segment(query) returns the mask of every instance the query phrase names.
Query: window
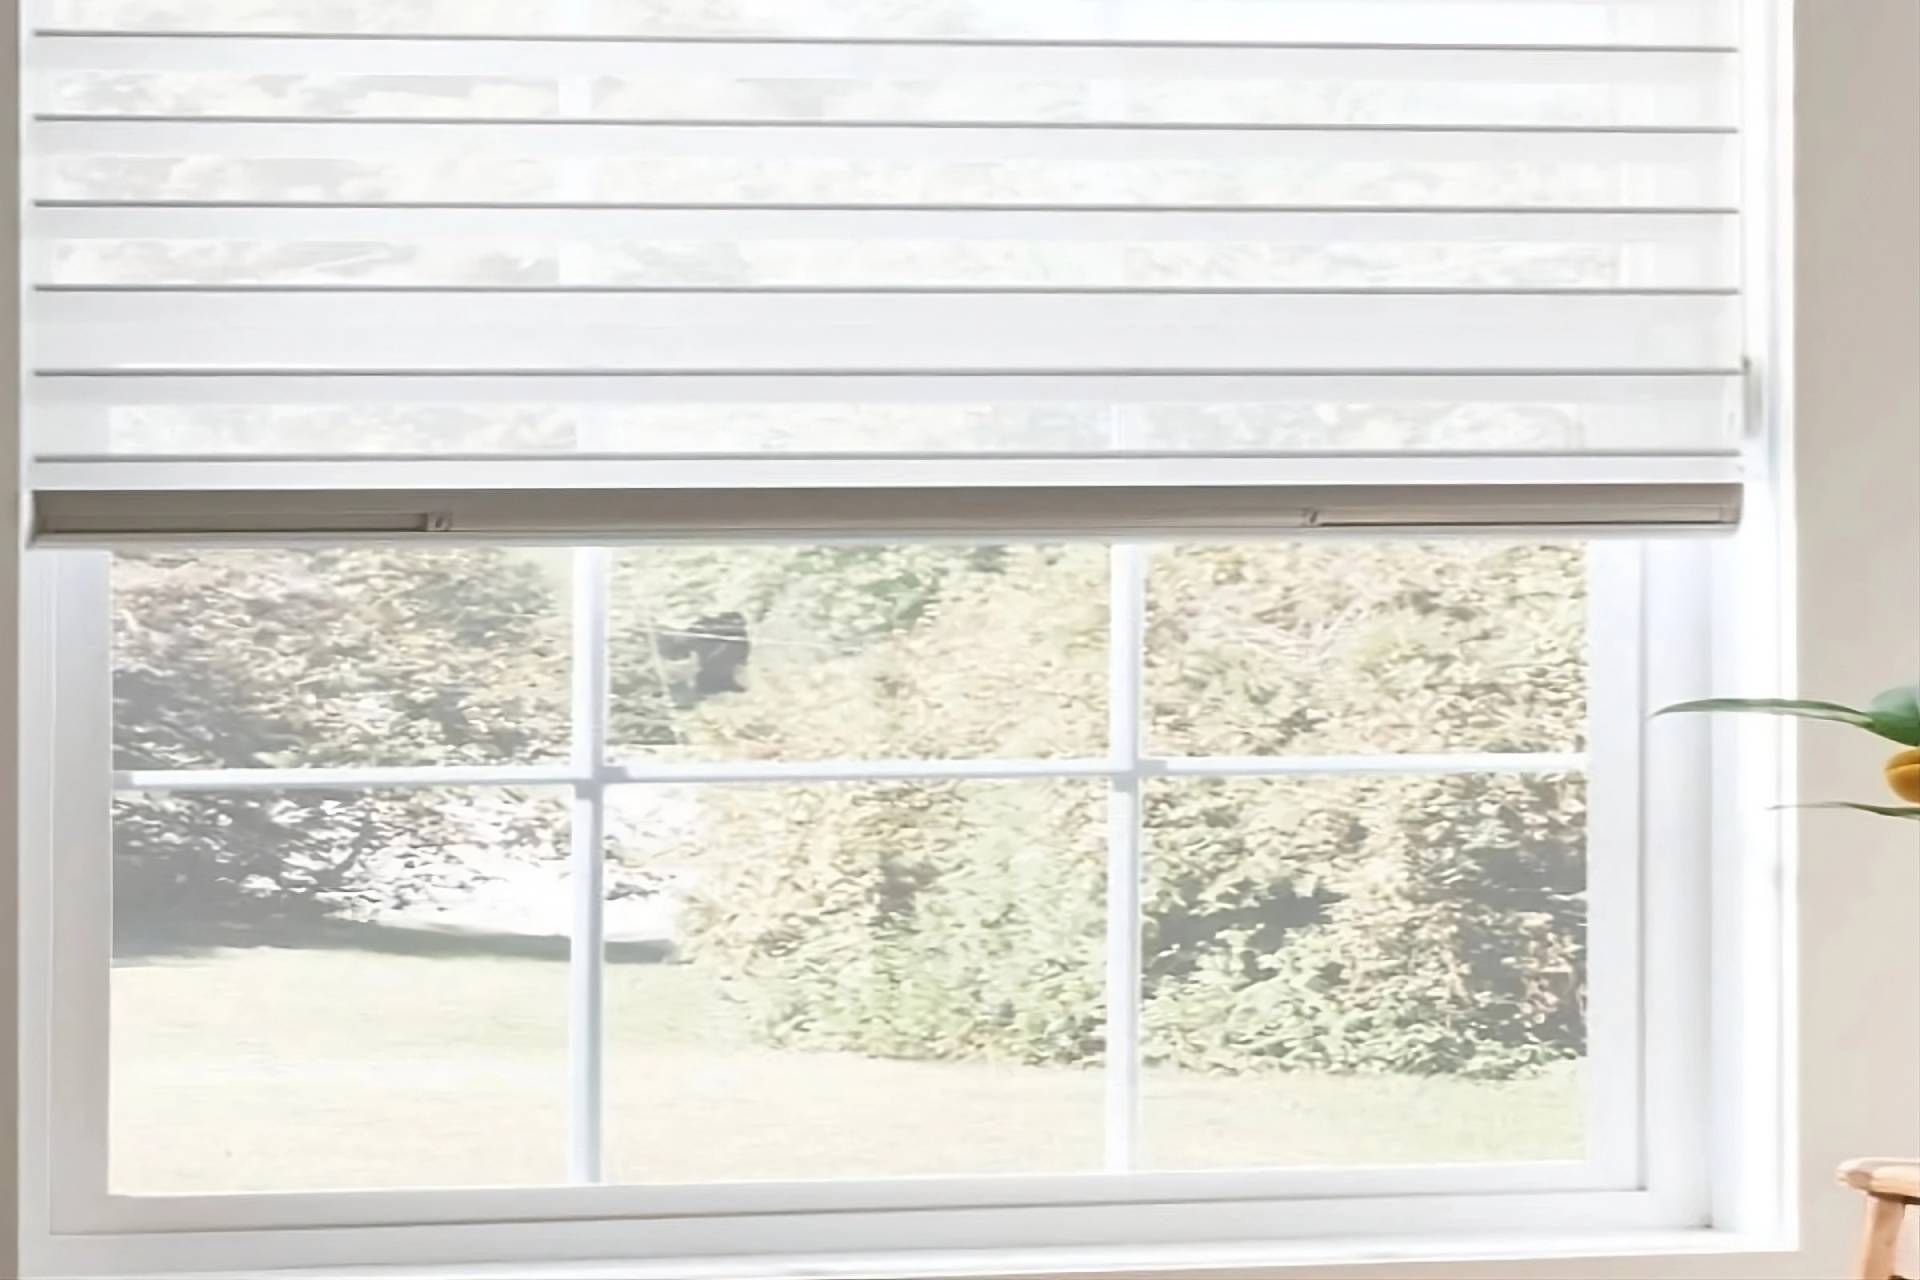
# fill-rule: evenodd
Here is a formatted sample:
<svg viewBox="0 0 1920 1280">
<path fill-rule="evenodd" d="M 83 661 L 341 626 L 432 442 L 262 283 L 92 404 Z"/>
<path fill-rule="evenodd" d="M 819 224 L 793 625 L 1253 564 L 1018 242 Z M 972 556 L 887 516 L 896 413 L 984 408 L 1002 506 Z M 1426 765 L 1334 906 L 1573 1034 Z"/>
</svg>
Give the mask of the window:
<svg viewBox="0 0 1920 1280">
<path fill-rule="evenodd" d="M 1740 802 L 1704 729 L 1646 716 L 1743 662 L 1736 619 L 1765 606 L 1772 437 L 1764 95 L 1765 5 L 1728 0 L 1063 0 L 1055 4 L 573 0 L 545 12 L 261 0 L 43 0 L 30 24 L 30 417 L 44 691 L 49 1271 L 273 1266 L 290 1232 L 323 1226 L 340 1263 L 809 1253 L 1304 1240 L 1407 1234 L 1669 1230 L 1723 1223 L 1725 1136 L 1703 1104 L 1721 1048 L 1708 1011 L 1762 999 L 1716 961 L 1714 919 L 1745 885 L 1713 857 Z"/>
<path fill-rule="evenodd" d="M 1588 1148 L 1585 1013 L 1588 564 L 1581 546 L 1480 543 L 1172 547 L 1152 555 L 1087 546 L 644 550 L 566 554 L 489 551 L 212 552 L 116 562 L 116 753 L 113 1188 L 163 1193 L 586 1181 L 727 1182 L 945 1174 L 1585 1159 Z M 565 939 L 575 918 L 602 985 L 584 988 L 569 1101 Z M 1145 894 L 1140 931 L 1106 928 L 1115 877 Z M 1431 989 L 1464 971 L 1474 994 L 1461 1002 Z M 293 742 L 299 767 L 260 767 Z M 475 1127 L 476 1105 L 515 1121 Z"/>
</svg>

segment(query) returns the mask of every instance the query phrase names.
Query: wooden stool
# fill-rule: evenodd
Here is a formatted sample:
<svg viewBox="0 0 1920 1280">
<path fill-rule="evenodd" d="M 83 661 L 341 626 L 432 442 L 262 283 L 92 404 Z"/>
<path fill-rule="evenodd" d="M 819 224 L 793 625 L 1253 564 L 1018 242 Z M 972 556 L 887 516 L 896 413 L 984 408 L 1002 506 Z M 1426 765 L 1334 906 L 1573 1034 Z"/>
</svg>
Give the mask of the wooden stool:
<svg viewBox="0 0 1920 1280">
<path fill-rule="evenodd" d="M 1920 1205 L 1920 1161 L 1892 1159 L 1859 1159 L 1842 1164 L 1836 1173 L 1840 1181 L 1870 1197 L 1854 1275 L 1860 1280 L 1896 1280 L 1893 1269 L 1902 1218 L 1908 1205 Z"/>
</svg>

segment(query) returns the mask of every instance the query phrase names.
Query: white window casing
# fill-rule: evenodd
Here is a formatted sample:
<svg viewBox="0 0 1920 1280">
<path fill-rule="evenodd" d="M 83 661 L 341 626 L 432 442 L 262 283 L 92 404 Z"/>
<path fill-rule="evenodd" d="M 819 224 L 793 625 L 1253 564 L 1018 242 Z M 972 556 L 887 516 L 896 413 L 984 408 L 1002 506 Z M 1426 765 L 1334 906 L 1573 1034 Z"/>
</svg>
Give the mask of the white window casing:
<svg viewBox="0 0 1920 1280">
<path fill-rule="evenodd" d="M 41 875 L 42 1026 L 47 1228 L 33 1255 L 50 1274 L 254 1270 L 284 1262 L 296 1237 L 303 1266 L 756 1255 L 772 1258 L 980 1250 L 1068 1266 L 1074 1248 L 1180 1261 L 1437 1256 L 1451 1239 L 1551 1251 L 1575 1239 L 1683 1241 L 1760 1225 L 1770 1153 L 1739 1147 L 1707 1103 L 1732 1052 L 1712 1023 L 1771 995 L 1760 975 L 1730 976 L 1711 921 L 1764 874 L 1709 856 L 1756 794 L 1717 775 L 1709 729 L 1645 716 L 1748 656 L 1722 609 L 1767 556 L 1775 417 L 1766 257 L 1773 144 L 1753 122 L 1771 57 L 1770 0 L 1421 0 L 967 3 L 961 29 L 931 28 L 860 5 L 747 3 L 714 27 L 690 4 L 657 31 L 622 31 L 576 0 L 544 31 L 478 29 L 443 4 L 444 28 L 382 29 L 377 6 L 281 5 L 264 24 L 234 6 L 178 0 L 118 25 L 71 22 L 62 0 L 41 0 L 26 26 L 26 404 L 43 698 L 42 833 L 59 832 L 63 872 Z M 569 970 L 568 1186 L 135 1197 L 108 1188 L 111 796 L 161 790 L 548 785 L 571 789 L 575 956 L 600 954 L 607 794 L 632 785 L 893 778 L 1085 778 L 1108 786 L 1108 1036 L 1104 1173 L 640 1188 L 602 1181 L 603 968 L 577 959 Z M 1592 787 L 1588 1157 L 1533 1164 L 1175 1173 L 1137 1172 L 1140 783 L 1146 778 L 1573 769 Z M 1087 539 L 1113 542 L 1108 750 L 1084 759 L 681 763 L 614 759 L 606 729 L 608 548 L 629 543 Z M 111 771 L 107 550 L 360 542 L 574 546 L 571 753 L 562 764 L 418 769 Z M 1204 758 L 1150 755 L 1139 726 L 1145 542 L 1419 534 L 1592 537 L 1592 742 L 1580 755 Z M 525 78 L 554 88 L 534 105 L 435 115 L 404 102 L 322 115 L 270 99 L 273 77 Z M 1003 86 L 1007 98 L 877 93 L 814 117 L 742 98 L 741 81 Z M 1235 85 L 1299 81 L 1365 85 L 1377 114 L 1335 119 L 1304 97 L 1235 94 Z M 1022 99 L 1026 79 L 1084 84 L 1069 109 Z M 449 162 L 467 155 L 540 173 L 521 188 Z M 1301 250 L 1331 243 L 1358 257 L 1333 269 Z M 1728 1200 L 1726 1166 L 1739 1159 L 1750 1200 Z M 109 81 L 133 88 L 111 110 L 87 93 Z M 646 79 L 693 87 L 682 107 Z"/>
<path fill-rule="evenodd" d="M 100 767 L 108 752 L 107 557 L 88 551 L 45 553 L 41 564 L 59 604 L 43 635 L 62 724 L 50 741 L 54 827 L 62 832 L 62 871 L 49 887 L 54 937 L 51 1111 L 61 1139 L 50 1151 L 51 1258 L 79 1273 L 268 1266 L 297 1231 L 305 1259 L 342 1265 L 620 1257 L 654 1259 L 738 1254 L 744 1232 L 761 1255 L 1062 1245 L 1208 1250 L 1222 1241 L 1361 1239 L 1484 1237 L 1507 1229 L 1520 1213 L 1540 1246 L 1585 1235 L 1661 1237 L 1708 1222 L 1704 1033 L 1710 969 L 1698 952 L 1706 933 L 1704 734 L 1698 724 L 1651 736 L 1643 712 L 1708 669 L 1708 543 L 1624 540 L 1595 545 L 1592 556 L 1593 662 L 1593 740 L 1585 753 L 1210 757 L 1149 755 L 1139 741 L 1144 558 L 1126 545 L 1113 551 L 1110 753 L 1085 759 L 681 763 L 620 760 L 610 755 L 605 726 L 607 552 L 574 553 L 572 759 L 552 766 L 112 771 Z M 609 795 L 623 787 L 694 782 L 745 783 L 939 779 L 1104 779 L 1110 795 L 1107 972 L 1114 1053 L 1105 1072 L 1108 1173 L 674 1186 L 610 1185 L 602 1168 L 604 817 Z M 145 1195 L 109 1191 L 111 802 L 115 793 L 533 785 L 571 787 L 575 958 L 570 967 L 569 1187 Z M 1132 993 L 1138 981 L 1141 783 L 1163 777 L 1333 777 L 1366 773 L 1555 773 L 1580 771 L 1590 786 L 1588 1152 L 1580 1161 L 1158 1173 L 1133 1168 L 1141 1091 Z"/>
</svg>

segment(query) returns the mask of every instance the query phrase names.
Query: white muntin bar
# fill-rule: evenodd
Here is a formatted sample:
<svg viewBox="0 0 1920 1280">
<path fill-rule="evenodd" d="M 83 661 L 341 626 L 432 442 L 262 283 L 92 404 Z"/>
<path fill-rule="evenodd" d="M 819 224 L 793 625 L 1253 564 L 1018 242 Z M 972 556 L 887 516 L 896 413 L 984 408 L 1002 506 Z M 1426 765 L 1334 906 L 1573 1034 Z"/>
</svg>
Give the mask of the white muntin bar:
<svg viewBox="0 0 1920 1280">
<path fill-rule="evenodd" d="M 603 766 L 608 744 L 609 684 L 608 612 L 612 554 L 592 549 L 573 553 L 572 742 L 573 767 L 580 779 L 574 784 L 570 836 L 571 944 L 569 954 L 569 1055 L 568 1126 L 569 1178 L 577 1184 L 597 1184 L 604 1179 L 605 1014 L 605 923 L 606 791 Z"/>
<path fill-rule="evenodd" d="M 1130 764 L 1115 758 L 772 761 L 697 762 L 625 760 L 584 772 L 572 766 L 252 769 L 121 770 L 113 776 L 116 791 L 261 791 L 397 789 L 665 784 L 788 785 L 916 780 L 988 781 L 1034 779 L 1112 778 L 1134 771 L 1146 777 L 1244 777 L 1520 773 L 1556 774 L 1584 772 L 1588 762 L 1585 753 L 1462 753 L 1317 755 L 1254 757 L 1181 757 L 1140 755 Z"/>
<path fill-rule="evenodd" d="M 612 552 L 590 548 L 573 551 L 571 710 L 573 767 L 592 779 L 575 785 L 570 826 L 570 880 L 572 920 L 569 960 L 568 1059 L 568 1149 L 570 1181 L 590 1185 L 604 1181 L 606 1042 L 605 1010 L 607 790 L 604 780 L 609 738 L 611 652 L 609 634 Z M 577 72 L 558 82 L 559 110 L 570 115 L 591 112 L 592 84 Z M 594 0 L 566 0 L 548 14 L 558 33 L 589 30 Z M 561 166 L 553 196 L 571 200 L 590 196 L 590 176 L 577 159 Z M 559 246 L 560 281 L 571 284 L 582 279 L 582 247 L 571 238 Z M 584 424 L 582 445 L 592 445 L 593 424 Z"/>
<path fill-rule="evenodd" d="M 1109 719 L 1110 781 L 1108 801 L 1106 930 L 1105 1139 L 1106 1168 L 1111 1172 L 1130 1172 L 1138 1168 L 1141 1152 L 1141 1097 L 1142 901 L 1144 814 L 1141 756 L 1145 737 L 1143 719 L 1146 628 L 1146 554 L 1139 546 L 1116 546 L 1110 554 L 1109 669 Z"/>
<path fill-rule="evenodd" d="M 756 761 L 697 763 L 628 761 L 608 765 L 604 776 L 608 784 L 822 784 L 891 781 L 1004 781 L 1034 779 L 1098 778 L 1110 776 L 1113 766 L 1105 759 L 1064 759 L 903 761 L 899 760 L 792 762 Z"/>
</svg>

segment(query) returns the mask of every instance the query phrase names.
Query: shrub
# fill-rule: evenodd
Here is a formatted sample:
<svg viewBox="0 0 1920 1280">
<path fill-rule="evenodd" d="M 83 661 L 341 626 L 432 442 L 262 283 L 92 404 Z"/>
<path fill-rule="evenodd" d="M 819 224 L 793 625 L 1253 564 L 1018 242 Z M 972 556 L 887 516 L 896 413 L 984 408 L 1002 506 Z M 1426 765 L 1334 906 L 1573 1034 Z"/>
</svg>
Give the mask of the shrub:
<svg viewBox="0 0 1920 1280">
<path fill-rule="evenodd" d="M 748 1009 L 757 1032 L 772 1043 L 893 1056 L 1081 1064 L 1098 1054 L 1102 1029 L 1104 861 L 1097 794 L 1083 786 L 1069 790 L 1045 785 L 936 783 L 826 786 L 778 797 L 733 789 L 711 797 L 707 818 L 739 840 L 708 844 L 698 857 L 700 887 L 688 916 L 695 956 L 716 965 Z"/>
<path fill-rule="evenodd" d="M 1142 1014 L 1149 1060 L 1209 1072 L 1291 1068 L 1508 1076 L 1584 1049 L 1584 795 L 1576 779 L 1414 775 L 1237 780 L 1155 779 L 1146 788 Z M 1097 780 L 699 787 L 691 820 L 613 832 L 625 882 L 680 886 L 687 951 L 720 973 L 769 1043 L 902 1056 L 1066 1064 L 1097 1062 L 1104 1039 L 1105 784 Z M 769 758 L 1088 757 L 1107 749 L 1107 557 L 1097 547 L 657 550 L 617 558 L 613 606 L 615 740 L 638 749 L 726 749 Z M 566 629 L 554 570 L 523 554 L 368 550 L 123 558 L 117 567 L 116 758 L 121 768 L 312 764 L 484 763 L 560 757 L 566 742 Z M 1579 750 L 1585 726 L 1583 559 L 1575 549 L 1517 545 L 1293 542 L 1165 553 L 1154 564 L 1146 713 L 1154 751 L 1201 754 Z M 276 922 L 373 911 L 472 878 L 468 849 L 551 857 L 562 822 L 549 797 L 377 792 L 148 795 L 121 805 L 116 842 L 117 923 Z M 730 611 L 752 620 L 745 691 L 689 698 L 659 641 L 689 620 Z"/>
<path fill-rule="evenodd" d="M 562 755 L 566 747 L 565 624 L 550 577 L 535 561 L 496 551 L 424 551 L 371 548 L 304 553 L 260 551 L 118 557 L 115 564 L 114 762 L 123 769 L 499 763 Z M 434 791 L 196 792 L 140 795 L 115 806 L 116 929 L 123 935 L 245 933 L 403 904 L 417 894 L 471 883 L 476 874 L 461 851 L 488 848 L 552 857 L 562 828 L 551 799 L 512 792 L 466 793 L 453 805 Z"/>
<path fill-rule="evenodd" d="M 1292 1068 L 1507 1076 L 1584 1049 L 1584 802 L 1577 782 L 1541 776 L 1409 777 L 1154 782 L 1147 791 L 1143 1014 L 1150 1060 L 1218 1072 Z M 689 946 L 721 971 L 774 1044 L 924 1057 L 1070 1063 L 1097 1059 L 1105 1014 L 1099 954 L 1104 923 L 1098 784 L 946 784 L 717 790 L 702 797 L 698 836 L 673 854 L 690 870 Z M 1571 549 L 1457 544 L 1443 547 L 1285 545 L 1184 552 L 1156 566 L 1151 723 L 1159 740 L 1250 754 L 1352 749 L 1358 739 L 1392 749 L 1564 750 L 1579 746 L 1584 716 L 1583 562 Z M 1043 598 L 1031 590 L 1039 560 L 950 576 L 920 621 L 883 647 L 786 671 L 778 704 L 713 703 L 704 716 L 751 716 L 818 756 L 859 755 L 868 730 L 839 706 L 884 687 L 880 705 L 935 710 L 918 745 L 929 755 L 976 746 L 990 755 L 1002 730 L 1027 754 L 1080 753 L 1103 719 L 1104 585 L 1082 561 Z M 1072 711 L 1013 726 L 982 723 L 969 703 L 968 683 L 1023 669 L 1038 634 L 1067 657 L 1059 684 L 1083 691 Z"/>
<path fill-rule="evenodd" d="M 1583 798 L 1578 784 L 1548 777 L 1468 777 L 1215 784 L 1207 801 L 1165 803 L 1153 816 L 1158 836 L 1149 868 L 1144 1024 L 1148 1059 L 1205 1071 L 1277 1067 L 1505 1076 L 1583 1051 L 1584 931 Z M 1201 805 L 1234 815 L 1211 841 L 1189 840 Z"/>
</svg>

